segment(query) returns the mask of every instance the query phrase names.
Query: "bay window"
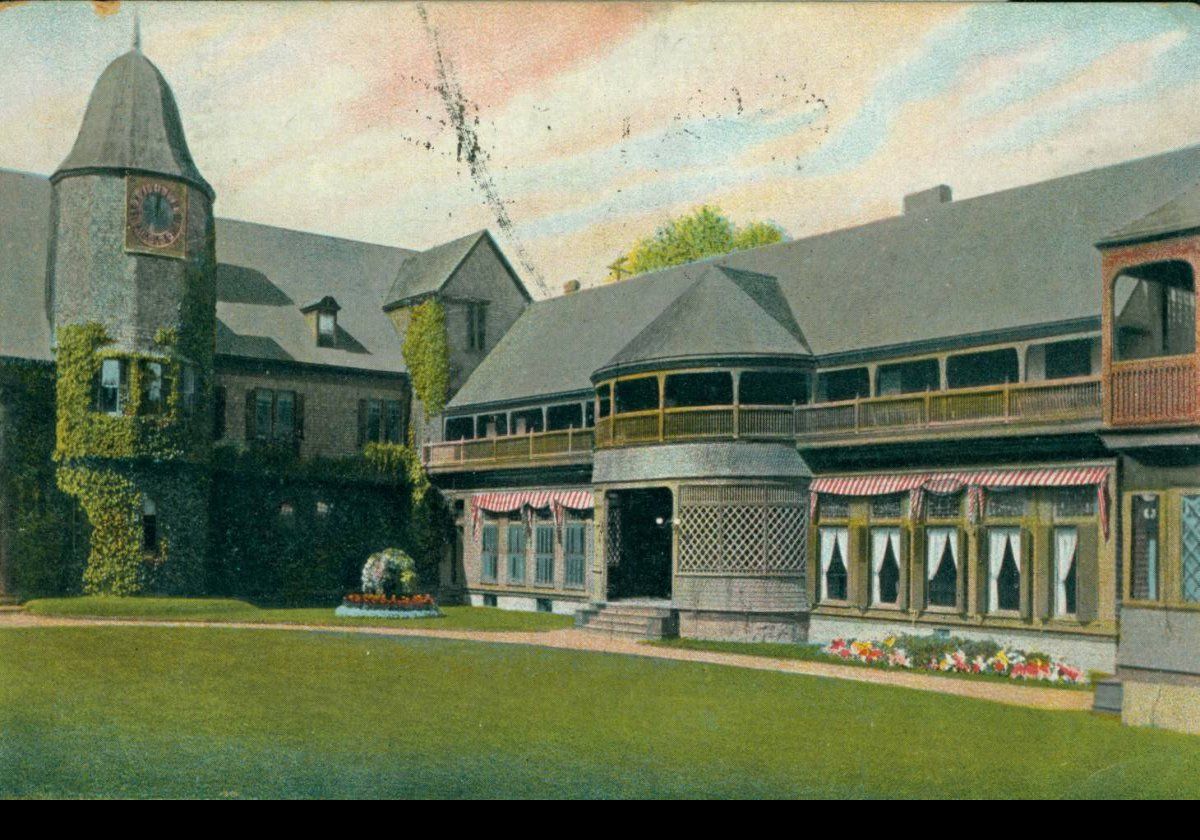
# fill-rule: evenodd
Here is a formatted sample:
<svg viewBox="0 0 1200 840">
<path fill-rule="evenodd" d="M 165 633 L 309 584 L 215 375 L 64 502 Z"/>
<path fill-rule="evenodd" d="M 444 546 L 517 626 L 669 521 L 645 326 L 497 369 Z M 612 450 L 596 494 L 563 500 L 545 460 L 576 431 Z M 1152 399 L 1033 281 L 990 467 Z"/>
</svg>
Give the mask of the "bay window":
<svg viewBox="0 0 1200 840">
<path fill-rule="evenodd" d="M 124 413 L 129 394 L 128 371 L 128 362 L 123 359 L 110 358 L 102 360 L 95 384 L 93 400 L 93 410 L 112 415 L 120 415 Z"/>
</svg>

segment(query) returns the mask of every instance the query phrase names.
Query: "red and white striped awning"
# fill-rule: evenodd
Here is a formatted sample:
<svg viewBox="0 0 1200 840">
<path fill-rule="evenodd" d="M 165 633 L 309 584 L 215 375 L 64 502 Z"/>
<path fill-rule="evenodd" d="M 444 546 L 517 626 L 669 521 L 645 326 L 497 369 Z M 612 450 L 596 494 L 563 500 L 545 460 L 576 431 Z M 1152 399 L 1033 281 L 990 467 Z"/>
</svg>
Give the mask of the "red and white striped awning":
<svg viewBox="0 0 1200 840">
<path fill-rule="evenodd" d="M 920 519 L 926 492 L 941 495 L 968 490 L 968 517 L 972 522 L 977 521 L 982 505 L 982 491 L 987 488 L 1096 486 L 1098 495 L 1098 511 L 1104 533 L 1108 535 L 1108 501 L 1107 486 L 1111 470 L 1109 466 L 1086 465 L 1086 466 L 932 472 L 928 473 L 814 477 L 810 485 L 810 513 L 815 515 L 818 495 L 864 496 L 887 495 L 906 491 L 910 493 L 910 518 Z"/>
<path fill-rule="evenodd" d="M 584 490 L 562 491 L 533 490 L 523 491 L 473 494 L 471 501 L 471 506 L 473 530 L 477 528 L 480 512 L 505 513 L 524 510 L 551 509 L 555 519 L 561 523 L 563 509 L 580 510 L 591 510 L 594 506 L 594 498 L 591 491 Z"/>
</svg>

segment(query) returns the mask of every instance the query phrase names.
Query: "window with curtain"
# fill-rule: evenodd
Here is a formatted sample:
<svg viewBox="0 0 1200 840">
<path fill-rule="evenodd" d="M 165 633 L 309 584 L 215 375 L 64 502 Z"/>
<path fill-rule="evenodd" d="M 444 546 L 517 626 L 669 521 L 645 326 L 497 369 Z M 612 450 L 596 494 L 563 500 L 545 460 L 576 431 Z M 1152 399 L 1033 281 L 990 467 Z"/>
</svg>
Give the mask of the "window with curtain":
<svg viewBox="0 0 1200 840">
<path fill-rule="evenodd" d="M 901 533 L 899 528 L 873 528 L 871 532 L 872 555 L 871 603 L 879 605 L 898 605 L 899 599 L 900 565 L 900 541 Z"/>
<path fill-rule="evenodd" d="M 1131 598 L 1135 600 L 1158 600 L 1159 552 L 1159 496 L 1152 494 L 1134 495 L 1131 505 Z"/>
<path fill-rule="evenodd" d="M 1060 617 L 1074 617 L 1077 613 L 1077 570 L 1078 528 L 1064 526 L 1055 528 L 1054 535 L 1054 615 Z"/>
<path fill-rule="evenodd" d="M 847 600 L 848 590 L 848 528 L 821 527 L 819 534 L 820 545 L 821 579 L 820 600 Z"/>
<path fill-rule="evenodd" d="M 956 528 L 927 528 L 926 536 L 927 606 L 948 607 L 957 607 L 958 549 L 958 534 Z"/>
<path fill-rule="evenodd" d="M 122 359 L 104 359 L 101 363 L 100 370 L 95 382 L 93 402 L 93 410 L 112 415 L 123 415 L 129 392 L 127 361 Z"/>
<path fill-rule="evenodd" d="M 1021 554 L 1021 532 L 1019 528 L 988 528 L 988 608 L 990 612 L 1007 611 L 1016 611 L 1020 609 Z"/>
</svg>

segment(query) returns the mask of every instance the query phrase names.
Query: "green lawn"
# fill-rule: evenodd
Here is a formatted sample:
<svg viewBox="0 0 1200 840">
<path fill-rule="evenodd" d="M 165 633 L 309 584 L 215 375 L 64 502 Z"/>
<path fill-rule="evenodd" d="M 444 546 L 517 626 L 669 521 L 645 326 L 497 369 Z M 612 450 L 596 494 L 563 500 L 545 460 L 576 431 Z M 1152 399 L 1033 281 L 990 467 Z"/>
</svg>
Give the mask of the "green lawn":
<svg viewBox="0 0 1200 840">
<path fill-rule="evenodd" d="M 896 688 L 700 664 L 507 645 L 429 639 L 210 628 L 159 628 L 131 626 L 0 629 L 0 796 L 401 797 L 405 796 L 588 797 L 635 796 L 1027 797 L 1200 796 L 1200 738 L 1124 727 L 1110 718 L 1081 713 L 1039 711 Z"/>
<path fill-rule="evenodd" d="M 573 625 L 572 617 L 541 613 L 511 611 L 492 608 L 454 606 L 441 608 L 445 616 L 435 618 L 405 619 L 337 617 L 332 607 L 264 608 L 239 600 L 207 598 L 177 598 L 85 596 L 83 597 L 41 599 L 28 602 L 25 609 L 38 615 L 72 617 L 104 617 L 211 622 L 287 623 L 338 626 L 376 626 L 449 630 L 494 631 L 539 631 L 559 629 Z"/>
</svg>

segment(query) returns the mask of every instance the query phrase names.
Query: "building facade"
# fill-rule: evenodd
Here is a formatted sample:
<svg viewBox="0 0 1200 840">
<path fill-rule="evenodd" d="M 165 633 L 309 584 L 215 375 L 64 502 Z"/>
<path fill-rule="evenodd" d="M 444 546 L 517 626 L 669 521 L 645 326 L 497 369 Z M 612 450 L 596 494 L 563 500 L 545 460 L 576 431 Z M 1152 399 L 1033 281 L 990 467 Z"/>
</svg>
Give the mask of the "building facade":
<svg viewBox="0 0 1200 840">
<path fill-rule="evenodd" d="M 285 545 L 263 588 L 334 592 L 352 578 L 365 552 L 406 538 L 403 490 L 353 472 L 373 445 L 416 449 L 452 520 L 435 582 L 444 601 L 575 614 L 581 625 L 624 634 L 794 642 L 918 632 L 990 639 L 1054 654 L 1120 680 L 1125 719 L 1196 731 L 1200 717 L 1200 400 L 1195 274 L 1200 264 L 1200 146 L 957 202 L 946 185 L 902 198 L 897 217 L 733 254 L 535 302 L 486 230 L 420 252 L 219 218 L 216 196 L 188 151 L 181 117 L 164 77 L 137 48 L 113 62 L 97 82 L 71 155 L 50 177 L 0 170 L 0 589 L 24 594 L 80 577 L 93 591 L 238 591 L 272 541 Z M 416 308 L 433 302 L 445 318 L 450 402 L 439 416 L 425 416 L 402 351 Z"/>
</svg>

